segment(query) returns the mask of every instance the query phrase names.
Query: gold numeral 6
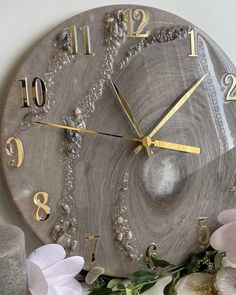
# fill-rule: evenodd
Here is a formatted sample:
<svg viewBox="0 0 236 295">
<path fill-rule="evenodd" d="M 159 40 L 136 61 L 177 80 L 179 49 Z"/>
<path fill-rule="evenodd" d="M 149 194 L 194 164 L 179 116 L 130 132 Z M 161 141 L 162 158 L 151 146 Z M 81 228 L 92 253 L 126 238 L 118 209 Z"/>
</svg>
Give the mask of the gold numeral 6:
<svg viewBox="0 0 236 295">
<path fill-rule="evenodd" d="M 199 236 L 198 240 L 200 244 L 200 245 L 204 246 L 209 244 L 211 234 L 210 231 L 209 227 L 207 225 L 208 218 L 206 217 L 201 217 L 198 219 L 199 225 Z"/>
<path fill-rule="evenodd" d="M 11 137 L 9 138 L 8 138 L 5 144 L 5 149 L 7 154 L 11 159 L 8 163 L 10 167 L 18 168 L 22 166 L 24 159 L 24 152 L 23 145 L 20 139 L 19 138 Z"/>
<path fill-rule="evenodd" d="M 30 86 L 31 90 L 31 97 L 33 102 L 35 106 L 39 107 L 43 107 L 46 103 L 47 99 L 47 89 L 44 80 L 38 77 L 35 77 L 32 81 Z M 17 80 L 21 83 L 21 94 L 23 103 L 22 104 L 21 108 L 29 108 L 30 106 L 30 98 L 29 100 L 30 95 L 29 91 L 28 78 L 26 77 L 22 79 Z"/>
</svg>

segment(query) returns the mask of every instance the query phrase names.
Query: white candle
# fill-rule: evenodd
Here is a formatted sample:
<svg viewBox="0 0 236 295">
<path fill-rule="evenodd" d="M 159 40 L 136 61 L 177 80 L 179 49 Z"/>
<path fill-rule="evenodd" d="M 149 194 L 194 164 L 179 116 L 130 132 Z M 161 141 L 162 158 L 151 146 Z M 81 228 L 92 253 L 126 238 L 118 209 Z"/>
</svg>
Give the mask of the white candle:
<svg viewBox="0 0 236 295">
<path fill-rule="evenodd" d="M 25 244 L 24 234 L 21 229 L 15 226 L 6 224 L 0 224 L 0 295 L 24 295 L 28 294 L 27 287 L 26 265 Z"/>
</svg>

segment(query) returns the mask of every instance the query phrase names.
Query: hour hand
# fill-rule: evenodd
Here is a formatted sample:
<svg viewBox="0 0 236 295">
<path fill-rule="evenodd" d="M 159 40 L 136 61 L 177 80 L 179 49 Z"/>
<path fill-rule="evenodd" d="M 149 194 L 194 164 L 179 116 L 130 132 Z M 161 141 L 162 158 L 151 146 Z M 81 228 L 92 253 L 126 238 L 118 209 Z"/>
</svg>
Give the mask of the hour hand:
<svg viewBox="0 0 236 295">
<path fill-rule="evenodd" d="M 143 138 L 144 136 L 144 135 L 140 127 L 131 110 L 125 98 L 120 91 L 115 83 L 111 78 L 110 80 L 111 84 L 115 92 L 117 98 L 124 111 L 128 118 L 130 122 L 134 128 L 139 138 Z M 150 147 L 147 146 L 146 148 L 149 156 L 153 154 L 153 152 Z"/>
<path fill-rule="evenodd" d="M 183 152 L 196 154 L 200 154 L 201 152 L 201 148 L 199 147 L 190 146 L 181 144 L 172 143 L 163 141 L 156 140 L 151 143 L 155 146 L 155 147 L 167 149 Z"/>
</svg>

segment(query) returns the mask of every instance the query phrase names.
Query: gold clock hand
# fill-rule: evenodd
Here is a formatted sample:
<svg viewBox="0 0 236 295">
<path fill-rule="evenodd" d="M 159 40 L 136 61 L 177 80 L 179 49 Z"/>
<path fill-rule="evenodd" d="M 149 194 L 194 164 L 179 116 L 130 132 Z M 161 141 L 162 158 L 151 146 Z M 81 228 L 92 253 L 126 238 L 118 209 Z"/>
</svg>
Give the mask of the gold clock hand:
<svg viewBox="0 0 236 295">
<path fill-rule="evenodd" d="M 35 121 L 35 123 L 39 124 L 53 127 L 68 130 L 77 131 L 83 133 L 87 133 L 97 135 L 106 136 L 124 139 L 127 140 L 134 142 L 141 142 L 144 147 L 148 147 L 152 145 L 153 145 L 160 148 L 174 150 L 183 152 L 194 153 L 200 153 L 200 148 L 189 146 L 176 144 L 176 143 L 167 142 L 159 140 L 153 141 L 148 137 L 145 137 L 141 139 L 132 137 L 115 134 L 112 134 L 104 132 L 87 129 L 78 128 L 65 125 L 56 124 L 52 123 L 39 121 Z"/>
<path fill-rule="evenodd" d="M 110 78 L 110 81 L 113 88 L 115 92 L 117 98 L 124 111 L 128 118 L 135 130 L 139 137 L 143 139 L 144 135 L 139 125 L 128 104 L 128 103 L 125 98 L 121 93 L 114 81 Z M 153 152 L 150 147 L 146 147 L 149 156 L 153 154 Z"/>
<path fill-rule="evenodd" d="M 152 138 L 161 128 L 176 112 L 180 109 L 191 96 L 206 77 L 208 75 L 206 74 L 191 87 L 175 104 L 164 116 L 154 129 L 148 134 L 148 137 Z M 140 145 L 135 149 L 135 153 L 138 154 L 141 150 L 143 146 L 141 145 Z"/>
</svg>

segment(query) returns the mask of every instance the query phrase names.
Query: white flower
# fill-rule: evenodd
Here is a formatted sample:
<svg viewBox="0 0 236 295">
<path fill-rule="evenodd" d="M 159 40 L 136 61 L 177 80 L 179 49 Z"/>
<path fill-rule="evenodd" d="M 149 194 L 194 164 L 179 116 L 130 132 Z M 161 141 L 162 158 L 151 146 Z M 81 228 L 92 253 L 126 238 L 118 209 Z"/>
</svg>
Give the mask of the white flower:
<svg viewBox="0 0 236 295">
<path fill-rule="evenodd" d="M 236 269 L 228 267 L 226 267 L 218 271 L 218 272 L 216 276 L 216 282 L 215 284 L 217 289 L 219 293 L 219 295 L 231 295 L 236 294 Z"/>
<path fill-rule="evenodd" d="M 66 256 L 65 250 L 62 246 L 55 244 L 48 244 L 37 249 L 28 257 L 27 262 L 27 269 L 28 281 L 29 289 L 32 295 L 82 295 L 82 288 L 80 284 L 74 277 L 82 270 L 84 263 L 84 258 L 77 256 L 71 257 L 64 259 Z"/>
</svg>

